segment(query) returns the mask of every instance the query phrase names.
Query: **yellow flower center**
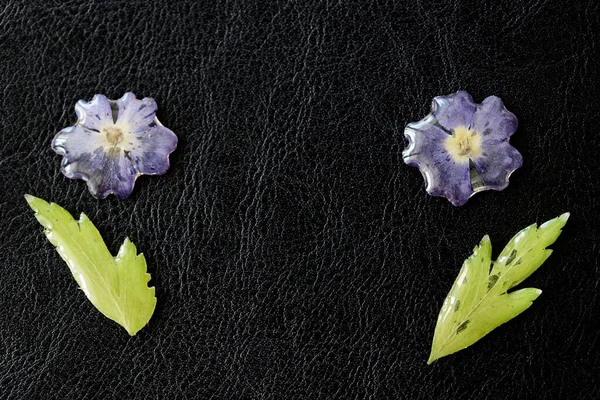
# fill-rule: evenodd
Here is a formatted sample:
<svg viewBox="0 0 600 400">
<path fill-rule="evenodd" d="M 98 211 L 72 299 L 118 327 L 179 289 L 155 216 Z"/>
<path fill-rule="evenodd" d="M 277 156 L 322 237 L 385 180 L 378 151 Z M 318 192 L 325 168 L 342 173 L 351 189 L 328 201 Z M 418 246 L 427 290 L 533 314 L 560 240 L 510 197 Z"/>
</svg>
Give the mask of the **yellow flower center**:
<svg viewBox="0 0 600 400">
<path fill-rule="evenodd" d="M 123 134 L 121 130 L 115 127 L 111 127 L 109 128 L 105 128 L 104 130 L 106 134 L 107 141 L 113 146 L 115 146 L 120 143 L 123 139 Z"/>
<path fill-rule="evenodd" d="M 448 137 L 444 143 L 444 147 L 456 162 L 468 162 L 469 158 L 478 157 L 481 153 L 481 136 L 477 131 L 470 130 L 463 126 L 459 126 L 453 131 L 453 135 Z"/>
</svg>

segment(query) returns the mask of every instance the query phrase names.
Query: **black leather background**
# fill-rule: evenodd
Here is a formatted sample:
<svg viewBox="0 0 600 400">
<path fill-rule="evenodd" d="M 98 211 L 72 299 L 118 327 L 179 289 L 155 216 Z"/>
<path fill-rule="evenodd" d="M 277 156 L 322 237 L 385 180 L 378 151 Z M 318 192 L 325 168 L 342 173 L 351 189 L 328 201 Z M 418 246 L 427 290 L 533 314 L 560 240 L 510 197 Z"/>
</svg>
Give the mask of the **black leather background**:
<svg viewBox="0 0 600 400">
<path fill-rule="evenodd" d="M 0 11 L 0 398 L 15 399 L 446 399 L 599 398 L 599 229 L 599 7 L 596 1 L 524 1 L 474 3 L 455 0 L 395 2 L 225 1 L 43 1 L 3 0 Z M 526 160 L 506 191 L 479 193 L 460 209 L 425 193 L 420 172 L 402 163 L 403 127 L 428 113 L 433 96 L 468 90 L 478 102 L 495 93 L 519 117 L 520 127 L 511 141 Z M 544 292 L 528 311 L 466 350 L 426 366 L 438 310 L 461 265 L 484 234 L 491 234 L 495 256 L 517 230 L 566 211 L 573 213 L 548 262 L 526 282 Z M 82 181 L 67 180 L 59 171 L 60 158 L 49 147 L 55 132 L 75 122 L 74 103 L 100 92 L 114 99 L 129 91 L 157 99 L 161 122 L 178 134 L 180 142 L 166 176 L 140 178 L 131 199 L 94 200 Z M 67 268 L 44 236 L 22 196 L 26 192 L 58 203 L 73 213 L 85 212 L 94 221 L 114 253 L 127 234 L 147 257 L 159 304 L 149 325 L 133 339 L 119 326 L 100 315 L 77 288 Z"/>
</svg>

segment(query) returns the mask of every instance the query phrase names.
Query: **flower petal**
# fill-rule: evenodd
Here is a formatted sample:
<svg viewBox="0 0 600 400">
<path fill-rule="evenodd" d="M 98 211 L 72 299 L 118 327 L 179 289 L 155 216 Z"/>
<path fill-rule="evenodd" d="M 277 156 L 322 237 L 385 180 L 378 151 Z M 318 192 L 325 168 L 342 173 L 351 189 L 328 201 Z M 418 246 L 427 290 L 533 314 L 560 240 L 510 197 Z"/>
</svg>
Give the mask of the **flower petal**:
<svg viewBox="0 0 600 400">
<path fill-rule="evenodd" d="M 113 124 L 113 115 L 110 103 L 106 96 L 99 94 L 93 96 L 92 101 L 88 102 L 80 100 L 75 104 L 75 109 L 78 119 L 78 123 L 91 130 L 101 131 L 106 125 Z"/>
<path fill-rule="evenodd" d="M 70 158 L 64 157 L 61 164 L 61 170 L 68 178 L 85 180 L 91 193 L 96 197 L 102 199 L 113 193 L 120 198 L 125 198 L 129 196 L 133 189 L 137 174 L 130 161 L 126 156 L 124 151 L 117 147 L 111 148 L 107 153 L 101 146 L 92 152 L 82 153 Z"/>
<path fill-rule="evenodd" d="M 105 135 L 99 132 L 78 124 L 76 125 L 65 128 L 56 134 L 52 142 L 52 149 L 58 154 L 70 158 L 77 157 L 82 154 L 91 152 L 98 148 L 103 146 L 105 142 Z"/>
<path fill-rule="evenodd" d="M 472 128 L 481 134 L 483 144 L 499 143 L 506 140 L 516 131 L 518 123 L 517 117 L 511 112 L 506 109 L 501 99 L 496 96 L 489 96 L 479 105 L 474 119 Z"/>
<path fill-rule="evenodd" d="M 117 125 L 122 127 L 123 131 L 138 133 L 147 131 L 156 125 L 155 118 L 155 114 L 157 109 L 157 105 L 154 99 L 150 98 L 143 98 L 142 100 L 138 100 L 133 93 L 129 92 L 117 100 L 118 112 Z"/>
<path fill-rule="evenodd" d="M 439 96 L 435 97 L 432 103 L 432 114 L 444 129 L 451 131 L 460 126 L 466 127 L 470 127 L 474 120 L 477 108 L 471 96 L 466 91 L 460 91 L 448 96 Z"/>
<path fill-rule="evenodd" d="M 158 125 L 145 132 L 129 134 L 126 149 L 129 153 L 131 161 L 138 172 L 151 175 L 162 175 L 169 169 L 169 154 L 175 150 L 178 142 L 177 136 L 170 130 L 161 125 L 157 120 Z"/>
<path fill-rule="evenodd" d="M 455 206 L 461 206 L 465 204 L 474 192 L 471 186 L 468 163 L 458 163 L 444 159 L 443 163 L 437 168 L 431 170 L 432 176 L 426 189 L 429 194 L 433 196 L 441 196 L 445 197 Z"/>
<path fill-rule="evenodd" d="M 474 192 L 471 186 L 468 162 L 456 162 L 444 147 L 444 143 L 448 136 L 443 130 L 434 125 L 435 121 L 433 117 L 429 116 L 420 122 L 408 124 L 404 133 L 410 143 L 403 153 L 404 162 L 409 165 L 418 167 L 424 177 L 427 191 L 430 195 L 446 197 L 454 206 L 464 205 Z"/>
<path fill-rule="evenodd" d="M 482 153 L 480 157 L 472 159 L 475 168 L 478 173 L 484 186 L 476 191 L 490 189 L 497 190 L 501 190 L 507 187 L 509 183 L 509 177 L 515 170 L 522 166 L 523 160 L 522 155 L 512 146 L 506 141 L 498 143 L 492 145 L 482 146 Z"/>
</svg>

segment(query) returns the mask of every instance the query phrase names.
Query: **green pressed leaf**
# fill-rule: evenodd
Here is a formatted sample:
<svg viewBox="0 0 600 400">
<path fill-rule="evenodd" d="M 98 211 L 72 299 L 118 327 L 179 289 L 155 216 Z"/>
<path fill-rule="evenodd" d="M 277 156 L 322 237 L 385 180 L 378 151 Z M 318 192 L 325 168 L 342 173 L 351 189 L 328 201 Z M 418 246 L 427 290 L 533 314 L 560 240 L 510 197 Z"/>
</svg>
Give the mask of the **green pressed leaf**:
<svg viewBox="0 0 600 400">
<path fill-rule="evenodd" d="M 115 258 L 111 255 L 98 231 L 83 212 L 77 222 L 67 211 L 57 205 L 29 195 L 24 196 L 35 213 L 35 217 L 45 229 L 45 233 L 48 239 L 56 248 L 62 259 L 66 262 L 79 286 L 97 309 L 107 317 L 123 326 L 130 335 L 134 335 L 147 324 L 155 309 L 156 301 L 154 287 L 147 287 L 150 276 L 147 272 L 145 259 L 142 253 L 138 255 L 134 244 L 126 238 Z"/>
<path fill-rule="evenodd" d="M 468 347 L 497 327 L 515 317 L 528 308 L 541 293 L 540 289 L 528 288 L 507 292 L 535 272 L 553 251 L 545 248 L 556 241 L 570 214 L 566 213 L 539 226 L 534 224 L 522 230 L 514 236 L 503 250 L 495 262 L 491 262 L 491 245 L 489 237 L 485 236 L 469 258 L 464 263 L 457 278 L 443 304 L 438 317 L 428 364 L 440 358 Z"/>
</svg>

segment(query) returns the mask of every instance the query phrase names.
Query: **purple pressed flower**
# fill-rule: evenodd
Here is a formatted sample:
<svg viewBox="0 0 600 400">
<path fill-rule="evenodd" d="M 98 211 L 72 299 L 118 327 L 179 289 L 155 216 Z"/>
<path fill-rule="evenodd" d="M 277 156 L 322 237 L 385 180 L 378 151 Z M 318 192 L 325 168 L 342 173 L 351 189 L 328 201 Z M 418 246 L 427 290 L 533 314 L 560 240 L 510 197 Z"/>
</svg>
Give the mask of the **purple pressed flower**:
<svg viewBox="0 0 600 400">
<path fill-rule="evenodd" d="M 405 164 L 418 167 L 424 176 L 427 192 L 434 196 L 445 196 L 454 206 L 462 206 L 475 193 L 488 189 L 501 190 L 507 187 L 510 175 L 522 165 L 523 160 L 521 154 L 509 144 L 509 139 L 517 127 L 517 117 L 505 108 L 501 99 L 495 96 L 488 97 L 480 104 L 476 104 L 468 93 L 461 91 L 451 95 L 434 97 L 431 113 L 419 122 L 408 123 L 404 133 L 409 143 L 403 153 Z"/>
<path fill-rule="evenodd" d="M 151 98 L 137 99 L 133 93 L 127 93 L 118 100 L 110 100 L 104 95 L 95 95 L 89 103 L 79 99 L 75 107 L 78 120 L 76 124 L 60 131 L 52 141 L 52 148 L 60 155 L 64 156 L 61 163 L 61 170 L 68 178 L 85 180 L 92 195 L 98 198 L 104 198 L 112 193 L 121 198 L 126 198 L 131 194 L 136 178 L 141 175 L 162 175 L 169 169 L 169 154 L 175 150 L 178 140 L 175 134 L 160 123 L 155 115 L 157 108 L 156 102 Z"/>
</svg>

